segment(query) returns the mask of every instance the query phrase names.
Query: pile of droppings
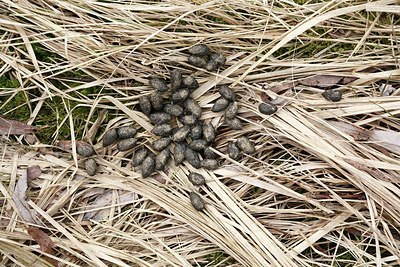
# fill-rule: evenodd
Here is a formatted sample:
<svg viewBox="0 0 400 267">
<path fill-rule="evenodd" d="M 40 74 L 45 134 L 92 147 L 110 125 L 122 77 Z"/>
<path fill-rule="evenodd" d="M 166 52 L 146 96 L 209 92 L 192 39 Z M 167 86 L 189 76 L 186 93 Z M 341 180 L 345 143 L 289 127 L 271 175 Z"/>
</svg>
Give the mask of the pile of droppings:
<svg viewBox="0 0 400 267">
<path fill-rule="evenodd" d="M 185 161 L 196 169 L 204 169 L 212 171 L 220 167 L 220 158 L 213 150 L 213 145 L 217 135 L 217 131 L 211 122 L 202 120 L 203 109 L 196 100 L 191 97 L 192 92 L 200 87 L 198 82 L 192 75 L 184 76 L 180 69 L 175 69 L 170 72 L 168 81 L 160 77 L 150 77 L 149 84 L 154 91 L 147 95 L 142 95 L 138 100 L 138 110 L 145 114 L 153 125 L 151 132 L 156 140 L 151 143 L 151 148 L 147 148 L 142 141 L 140 146 L 136 137 L 138 129 L 128 126 L 110 129 L 105 132 L 102 140 L 104 148 L 116 144 L 116 148 L 121 152 L 133 150 L 132 165 L 135 169 L 140 171 L 143 178 L 149 177 L 157 171 L 164 171 L 172 158 L 177 167 Z M 233 130 L 243 130 L 243 124 L 237 116 L 239 107 L 235 94 L 229 86 L 223 85 L 218 88 L 219 96 L 210 110 L 214 112 L 223 112 L 224 123 Z M 190 56 L 188 58 L 189 63 L 197 67 L 203 67 L 209 71 L 213 71 L 223 66 L 227 59 L 222 55 L 212 51 L 205 45 L 195 45 L 189 49 Z M 248 154 L 256 153 L 254 146 L 247 137 L 242 136 L 228 143 L 228 156 L 236 161 L 243 153 Z M 96 174 L 97 164 L 92 156 L 96 154 L 92 146 L 85 143 L 78 143 L 77 152 L 80 156 L 85 157 L 85 169 L 88 175 L 92 176 Z M 193 191 L 190 194 L 190 200 L 194 208 L 199 211 L 204 209 L 205 203 L 200 194 Z M 204 176 L 196 172 L 189 172 L 188 179 L 194 186 L 202 186 L 206 184 Z"/>
</svg>

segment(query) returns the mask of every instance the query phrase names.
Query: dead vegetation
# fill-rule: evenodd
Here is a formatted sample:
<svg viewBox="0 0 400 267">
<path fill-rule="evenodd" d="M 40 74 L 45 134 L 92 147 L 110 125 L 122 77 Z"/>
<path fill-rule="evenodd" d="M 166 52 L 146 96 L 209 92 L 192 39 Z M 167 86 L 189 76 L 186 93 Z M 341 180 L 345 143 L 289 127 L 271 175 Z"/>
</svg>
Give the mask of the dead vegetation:
<svg viewBox="0 0 400 267">
<path fill-rule="evenodd" d="M 400 167 L 398 35 L 400 31 L 397 0 L 369 1 L 354 0 L 324 1 L 137 1 L 3 0 L 0 4 L 0 75 L 7 78 L 14 88 L 3 85 L 0 94 L 0 116 L 22 121 L 18 114 L 27 111 L 26 125 L 0 118 L 0 130 L 2 134 L 0 172 L 0 266 L 207 266 L 398 266 L 400 262 L 400 202 L 399 175 Z M 232 84 L 240 106 L 239 115 L 246 125 L 241 133 L 220 127 L 216 147 L 226 164 L 215 171 L 200 171 L 208 183 L 199 190 L 207 204 L 204 212 L 198 212 L 190 205 L 189 194 L 193 187 L 187 177 L 191 165 L 173 166 L 152 178 L 144 179 L 129 166 L 130 153 L 101 148 L 103 131 L 115 127 L 134 124 L 137 128 L 142 127 L 146 146 L 155 140 L 149 123 L 143 114 L 134 110 L 140 96 L 151 91 L 147 81 L 150 75 L 168 76 L 168 69 L 181 68 L 186 74 L 195 71 L 202 85 L 193 93 L 203 108 L 203 119 L 219 124 L 222 117 L 209 111 L 219 95 L 215 85 Z M 187 48 L 200 42 L 227 56 L 227 66 L 214 74 L 194 68 L 187 63 Z M 80 140 L 92 143 L 98 154 L 99 173 L 91 178 L 85 173 L 82 160 L 71 147 Z M 226 156 L 227 143 L 242 135 L 249 137 L 255 144 L 257 153 L 237 161 Z M 270 100 L 280 108 L 273 116 L 262 115 L 256 107 L 263 100 Z M 325 88 L 335 88 L 343 93 L 343 100 L 334 103 L 320 96 Z M 50 128 L 49 140 L 38 140 L 31 134 L 38 135 Z M 25 137 L 11 135 L 30 132 Z M 84 114 L 85 121 L 75 119 Z M 20 95 L 24 100 L 15 104 Z"/>
</svg>

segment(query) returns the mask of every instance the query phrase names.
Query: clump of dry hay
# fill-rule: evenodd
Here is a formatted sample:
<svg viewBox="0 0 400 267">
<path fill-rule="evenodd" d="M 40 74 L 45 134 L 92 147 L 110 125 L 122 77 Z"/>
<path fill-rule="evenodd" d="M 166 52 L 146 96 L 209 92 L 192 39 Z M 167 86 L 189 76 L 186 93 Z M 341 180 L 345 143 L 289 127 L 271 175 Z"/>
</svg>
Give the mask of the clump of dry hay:
<svg viewBox="0 0 400 267">
<path fill-rule="evenodd" d="M 203 266 L 387 266 L 400 264 L 400 245 L 399 135 L 398 44 L 399 22 L 397 1 L 388 0 L 367 2 L 359 0 L 319 1 L 193 1 L 51 1 L 5 0 L 0 3 L 0 58 L 3 63 L 0 73 L 14 76 L 21 84 L 17 91 L 23 91 L 30 100 L 31 124 L 35 125 L 35 120 L 44 104 L 57 96 L 63 98 L 69 115 L 59 121 L 70 126 L 73 142 L 75 137 L 73 116 L 67 101 L 77 101 L 81 107 L 92 107 L 82 139 L 97 144 L 104 129 L 130 123 L 149 128 L 147 121 L 132 111 L 140 95 L 151 90 L 147 84 L 147 76 L 154 74 L 166 75 L 173 66 L 194 71 L 187 63 L 185 49 L 196 43 L 203 43 L 228 56 L 227 68 L 218 73 L 206 73 L 199 69 L 196 74 L 204 84 L 194 93 L 205 110 L 204 119 L 222 120 L 209 111 L 218 94 L 214 87 L 218 84 L 233 84 L 240 104 L 240 116 L 247 123 L 242 132 L 228 131 L 219 134 L 216 148 L 224 153 L 228 140 L 246 134 L 256 145 L 257 153 L 238 162 L 230 160 L 221 152 L 227 163 L 215 172 L 202 171 L 208 182 L 201 190 L 208 204 L 205 212 L 196 212 L 190 205 L 188 194 L 192 187 L 186 176 L 191 167 L 187 165 L 173 168 L 154 179 L 143 179 L 131 168 L 123 166 L 125 155 L 113 150 L 103 152 L 108 156 L 98 159 L 100 174 L 89 178 L 82 169 L 82 160 L 47 144 L 22 145 L 23 140 L 11 138 L 1 144 L 0 186 L 2 207 L 0 215 L 0 266 L 48 266 L 38 245 L 27 232 L 28 226 L 36 225 L 51 237 L 56 255 L 47 255 L 58 260 L 60 266 Z M 331 103 L 321 97 L 321 88 L 296 82 L 317 74 L 353 77 L 350 83 L 337 85 L 344 95 L 342 102 Z M 13 198 L 17 184 L 29 166 L 40 165 L 43 173 L 29 184 L 26 210 L 34 214 L 36 223 L 26 222 Z M 261 115 L 257 109 L 260 99 L 279 95 L 279 111 L 273 116 Z M 62 61 L 42 61 L 35 56 L 33 46 L 38 44 L 61 57 Z M 86 79 L 69 84 L 68 73 L 79 70 L 84 72 Z M 91 118 L 96 110 L 104 110 L 113 118 L 107 121 L 100 115 L 93 125 Z M 381 96 L 378 89 L 382 85 L 396 88 L 391 96 Z M 99 94 L 85 95 L 81 91 L 96 86 L 104 88 Z M 12 98 L 16 90 L 1 90 L 2 99 Z"/>
</svg>

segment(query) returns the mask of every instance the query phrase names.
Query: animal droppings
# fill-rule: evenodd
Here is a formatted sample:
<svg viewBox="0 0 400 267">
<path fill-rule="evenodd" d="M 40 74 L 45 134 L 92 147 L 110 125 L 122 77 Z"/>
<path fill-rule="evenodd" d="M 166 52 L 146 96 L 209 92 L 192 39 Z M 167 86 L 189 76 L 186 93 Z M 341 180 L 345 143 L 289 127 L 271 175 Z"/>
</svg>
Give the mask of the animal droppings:
<svg viewBox="0 0 400 267">
<path fill-rule="evenodd" d="M 126 151 L 133 148 L 136 144 L 137 143 L 137 139 L 135 138 L 130 138 L 122 140 L 118 143 L 117 148 L 120 151 Z"/>
<path fill-rule="evenodd" d="M 97 165 L 96 161 L 94 159 L 90 158 L 85 161 L 85 169 L 88 175 L 90 176 L 94 176 L 96 174 L 98 166 Z"/>
<path fill-rule="evenodd" d="M 116 129 L 110 129 L 104 134 L 103 139 L 103 147 L 109 146 L 110 145 L 117 141 L 118 137 L 118 134 Z"/>
<path fill-rule="evenodd" d="M 241 151 L 242 151 L 247 154 L 251 154 L 255 152 L 255 148 L 251 141 L 246 137 L 244 136 L 242 136 L 237 139 L 237 145 Z"/>
<path fill-rule="evenodd" d="M 168 87 L 164 79 L 156 77 L 155 78 L 151 78 L 149 82 L 150 86 L 157 91 L 161 92 L 165 92 L 168 91 Z"/>
<path fill-rule="evenodd" d="M 137 133 L 137 130 L 135 128 L 128 126 L 125 126 L 117 128 L 118 139 L 121 140 L 130 138 L 134 137 Z"/>
<path fill-rule="evenodd" d="M 228 106 L 230 102 L 229 101 L 229 100 L 223 97 L 220 97 L 214 104 L 211 110 L 211 111 L 215 112 L 219 112 L 225 110 Z"/>
<path fill-rule="evenodd" d="M 171 143 L 171 139 L 168 137 L 164 138 L 160 138 L 160 139 L 155 141 L 152 143 L 152 147 L 157 151 L 160 151 L 164 149 Z"/>
<path fill-rule="evenodd" d="M 210 51 L 209 47 L 203 44 L 198 44 L 194 46 L 190 48 L 189 48 L 188 52 L 193 55 L 202 56 L 207 56 L 210 52 Z"/>
<path fill-rule="evenodd" d="M 270 115 L 274 114 L 277 110 L 277 106 L 271 103 L 263 102 L 265 103 L 261 103 L 258 108 L 260 112 L 261 113 L 266 115 Z"/>
<path fill-rule="evenodd" d="M 197 193 L 193 192 L 191 192 L 190 195 L 190 200 L 193 207 L 198 211 L 200 211 L 204 209 L 205 205 L 204 201 L 202 199 Z"/>
<path fill-rule="evenodd" d="M 190 174 L 189 172 L 188 178 L 191 183 L 196 186 L 200 186 L 205 184 L 205 180 L 204 176 L 198 173 L 192 172 Z"/>
</svg>

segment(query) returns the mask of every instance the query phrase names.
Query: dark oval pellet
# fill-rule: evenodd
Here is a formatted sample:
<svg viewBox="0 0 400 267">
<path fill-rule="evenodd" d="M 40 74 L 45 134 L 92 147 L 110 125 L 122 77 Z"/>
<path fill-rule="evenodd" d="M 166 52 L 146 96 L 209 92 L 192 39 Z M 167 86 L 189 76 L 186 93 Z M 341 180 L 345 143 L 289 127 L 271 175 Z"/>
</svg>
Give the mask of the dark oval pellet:
<svg viewBox="0 0 400 267">
<path fill-rule="evenodd" d="M 110 145 L 114 143 L 118 138 L 118 134 L 116 129 L 110 129 L 104 134 L 103 139 L 103 147 L 109 146 Z"/>
<path fill-rule="evenodd" d="M 153 92 L 150 96 L 150 100 L 152 107 L 155 111 L 159 111 L 163 109 L 163 102 L 162 95 L 158 92 Z"/>
<path fill-rule="evenodd" d="M 234 101 L 236 97 L 234 92 L 233 92 L 231 88 L 230 88 L 226 85 L 224 85 L 220 87 L 218 91 L 219 91 L 220 95 L 224 97 L 230 101 Z"/>
<path fill-rule="evenodd" d="M 230 103 L 226 110 L 225 111 L 225 117 L 229 119 L 233 119 L 237 114 L 238 110 L 238 105 L 236 101 L 231 103 Z"/>
<path fill-rule="evenodd" d="M 237 145 L 240 150 L 247 154 L 251 154 L 255 152 L 255 148 L 253 144 L 247 137 L 243 136 L 242 136 L 237 139 Z"/>
<path fill-rule="evenodd" d="M 176 166 L 180 165 L 185 159 L 185 155 L 186 145 L 182 143 L 176 143 L 174 149 L 173 154 L 174 152 L 174 156 L 175 166 Z"/>
<path fill-rule="evenodd" d="M 183 78 L 183 85 L 186 87 L 190 90 L 194 90 L 198 88 L 199 86 L 199 84 L 195 78 L 191 76 L 186 76 L 188 77 Z"/>
<path fill-rule="evenodd" d="M 181 103 L 187 99 L 189 95 L 189 90 L 187 89 L 181 89 L 173 93 L 171 98 L 174 103 Z"/>
<path fill-rule="evenodd" d="M 211 147 L 206 147 L 204 150 L 204 157 L 208 159 L 215 159 L 219 156 L 213 151 L 212 151 Z"/>
<path fill-rule="evenodd" d="M 225 122 L 231 129 L 236 130 L 241 130 L 243 127 L 243 125 L 240 120 L 236 117 L 232 119 L 225 118 Z"/>
<path fill-rule="evenodd" d="M 137 150 L 134 155 L 132 161 L 132 166 L 135 167 L 136 167 L 142 164 L 146 157 L 147 157 L 148 153 L 148 149 L 144 148 Z"/>
<path fill-rule="evenodd" d="M 94 148 L 90 145 L 86 143 L 77 143 L 76 148 L 76 153 L 83 157 L 89 157 L 95 154 L 95 152 Z"/>
<path fill-rule="evenodd" d="M 211 60 L 217 63 L 219 65 L 217 66 L 221 66 L 225 65 L 226 61 L 226 57 L 219 53 L 214 52 L 210 54 L 210 60 Z"/>
<path fill-rule="evenodd" d="M 198 152 L 204 150 L 207 144 L 207 141 L 202 139 L 196 139 L 198 140 L 193 140 L 189 145 L 192 150 L 193 148 L 193 150 Z"/>
<path fill-rule="evenodd" d="M 197 193 L 193 192 L 191 192 L 190 195 L 190 200 L 193 207 L 198 211 L 200 211 L 204 209 L 205 208 L 205 204 L 203 200 Z"/>
<path fill-rule="evenodd" d="M 205 180 L 204 176 L 198 173 L 192 172 L 190 174 L 189 172 L 188 178 L 189 180 L 193 185 L 200 186 L 205 184 Z"/>
<path fill-rule="evenodd" d="M 172 116 L 177 117 L 183 114 L 183 108 L 178 105 L 170 104 L 168 104 L 164 106 L 164 111 Z"/>
<path fill-rule="evenodd" d="M 152 147 L 157 151 L 160 151 L 166 148 L 171 143 L 171 139 L 168 137 L 164 138 L 160 138 L 160 139 L 155 141 L 152 143 Z"/>
<path fill-rule="evenodd" d="M 187 111 L 188 111 L 196 117 L 200 117 L 202 113 L 202 109 L 198 103 L 197 102 L 197 101 L 192 98 L 189 98 L 185 100 L 184 104 Z"/>
<path fill-rule="evenodd" d="M 147 156 L 143 162 L 141 166 L 141 171 L 143 179 L 144 178 L 149 176 L 154 172 L 155 168 L 155 161 L 154 157 L 150 156 Z"/>
<path fill-rule="evenodd" d="M 172 140 L 175 142 L 181 142 L 185 140 L 188 135 L 190 131 L 190 127 L 188 125 L 184 125 L 184 126 L 179 128 L 173 133 Z"/>
<path fill-rule="evenodd" d="M 210 71 L 214 71 L 219 68 L 217 67 L 219 66 L 215 61 L 211 60 L 210 60 L 206 63 L 205 68 L 206 70 Z"/>
<path fill-rule="evenodd" d="M 214 112 L 219 112 L 225 110 L 228 106 L 230 102 L 226 98 L 222 97 L 220 97 L 214 104 L 211 110 Z"/>
<path fill-rule="evenodd" d="M 190 132 L 190 136 L 193 140 L 200 139 L 202 137 L 203 133 L 203 125 L 199 123 L 199 124 L 194 125 L 191 129 Z"/>
<path fill-rule="evenodd" d="M 215 159 L 205 159 L 201 162 L 201 166 L 206 169 L 209 170 L 215 170 L 219 168 L 219 165 L 217 160 Z"/>
<path fill-rule="evenodd" d="M 207 63 L 207 59 L 205 57 L 194 55 L 192 55 L 188 57 L 188 60 L 189 64 L 190 64 L 196 67 L 204 67 Z"/>
<path fill-rule="evenodd" d="M 134 137 L 137 133 L 137 130 L 135 128 L 128 126 L 125 126 L 117 128 L 118 139 L 121 140 L 130 138 Z"/>
<path fill-rule="evenodd" d="M 179 116 L 179 120 L 182 124 L 187 125 L 191 125 L 196 124 L 198 119 L 197 118 L 196 116 L 192 115 L 184 115 L 180 117 Z"/>
<path fill-rule="evenodd" d="M 169 124 L 162 124 L 154 127 L 151 132 L 155 135 L 164 137 L 168 136 L 172 133 L 173 127 Z"/>
<path fill-rule="evenodd" d="M 156 78 L 151 78 L 149 82 L 150 86 L 154 89 L 160 92 L 164 92 L 168 91 L 168 87 L 165 80 L 161 78 L 155 77 Z"/>
<path fill-rule="evenodd" d="M 191 148 L 187 147 L 186 146 L 185 153 L 185 157 L 188 162 L 195 168 L 200 168 L 201 166 L 200 158 L 199 157 L 198 153 L 192 150 Z"/>
<path fill-rule="evenodd" d="M 141 96 L 139 99 L 139 105 L 141 110 L 144 114 L 149 115 L 151 112 L 152 105 L 151 104 L 150 98 L 147 96 Z"/>
<path fill-rule="evenodd" d="M 211 143 L 214 142 L 216 136 L 216 132 L 214 126 L 210 123 L 205 123 L 203 126 L 203 136 L 207 143 Z"/>
<path fill-rule="evenodd" d="M 238 146 L 237 146 L 235 142 L 231 141 L 229 141 L 228 144 L 228 154 L 231 159 L 236 160 L 239 158 L 240 154 L 240 150 Z"/>
<path fill-rule="evenodd" d="M 179 69 L 175 69 L 171 71 L 170 76 L 170 88 L 173 90 L 175 90 L 181 87 L 183 81 L 182 80 L 182 73 Z"/>
<path fill-rule="evenodd" d="M 169 148 L 167 148 L 163 150 L 156 156 L 156 164 L 155 166 L 156 170 L 160 170 L 164 169 L 167 164 L 170 157 L 170 152 Z"/>
<path fill-rule="evenodd" d="M 90 158 L 85 161 L 85 169 L 88 175 L 90 176 L 94 176 L 96 174 L 98 166 L 97 165 L 96 161 L 94 159 Z"/>
<path fill-rule="evenodd" d="M 126 151 L 133 148 L 136 144 L 137 143 L 137 139 L 135 138 L 130 138 L 122 140 L 118 143 L 117 148 L 120 151 Z"/>
<path fill-rule="evenodd" d="M 266 115 L 270 115 L 274 114 L 277 110 L 277 106 L 271 103 L 269 103 L 263 102 L 265 103 L 261 103 L 258 108 L 260 112 L 261 113 Z"/>
<path fill-rule="evenodd" d="M 189 48 L 188 52 L 193 55 L 204 56 L 208 55 L 210 52 L 210 50 L 208 46 L 203 44 L 198 44 L 194 46 L 190 48 Z"/>
<path fill-rule="evenodd" d="M 162 124 L 168 123 L 172 118 L 170 114 L 162 112 L 156 112 L 158 113 L 154 113 L 150 114 L 150 120 L 152 123 L 157 125 Z"/>
<path fill-rule="evenodd" d="M 342 98 L 342 93 L 339 91 L 337 91 L 330 89 L 323 91 L 322 95 L 324 98 L 333 102 L 337 102 L 341 100 Z"/>
</svg>

